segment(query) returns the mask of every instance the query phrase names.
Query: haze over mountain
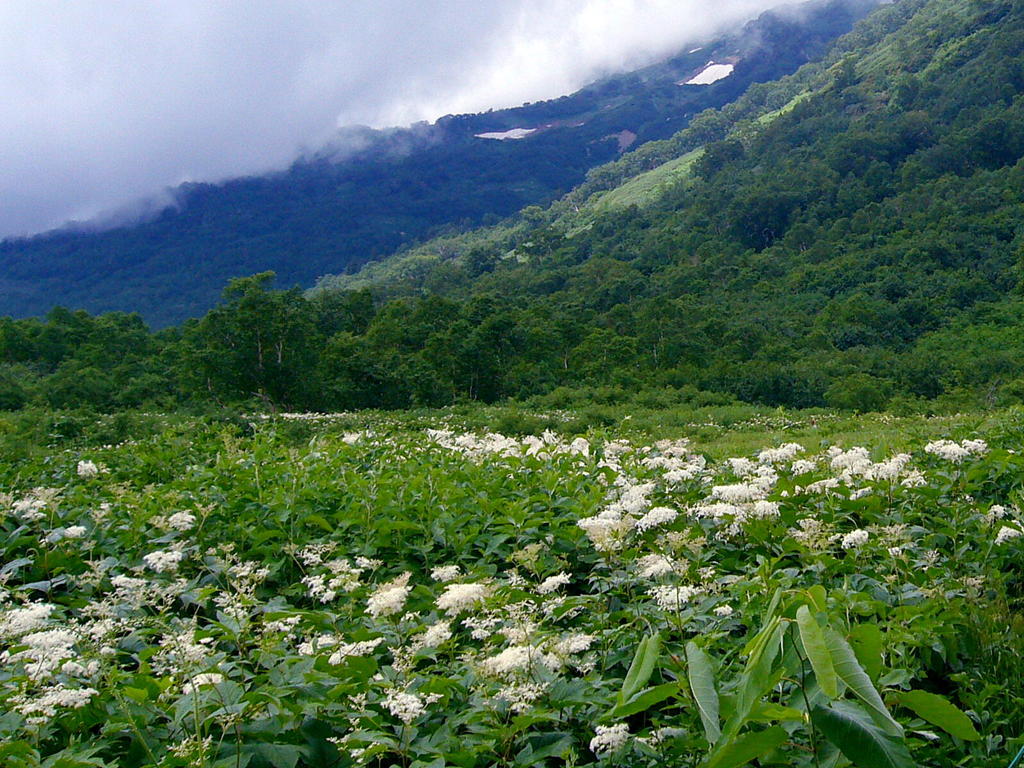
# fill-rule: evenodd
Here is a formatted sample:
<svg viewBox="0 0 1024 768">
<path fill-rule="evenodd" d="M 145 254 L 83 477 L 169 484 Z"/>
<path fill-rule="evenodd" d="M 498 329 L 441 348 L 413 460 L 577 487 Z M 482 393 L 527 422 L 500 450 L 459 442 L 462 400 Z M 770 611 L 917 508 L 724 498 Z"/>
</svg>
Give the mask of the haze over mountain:
<svg viewBox="0 0 1024 768">
<path fill-rule="evenodd" d="M 581 181 L 587 170 L 647 141 L 672 135 L 703 109 L 727 104 L 753 82 L 770 80 L 821 54 L 830 41 L 874 5 L 873 0 L 847 0 L 781 9 L 718 39 L 699 39 L 697 31 L 750 12 L 756 3 L 724 3 L 720 14 L 698 23 L 681 22 L 677 5 L 624 3 L 609 18 L 629 18 L 624 30 L 594 54 L 593 35 L 604 35 L 603 17 L 586 4 L 571 12 L 557 4 L 544 22 L 544 35 L 561 25 L 570 43 L 540 45 L 532 4 L 521 8 L 516 41 L 501 60 L 481 82 L 499 83 L 507 65 L 526 73 L 519 86 L 541 93 L 628 58 L 646 58 L 688 35 L 691 41 L 675 56 L 630 74 L 607 77 L 569 97 L 519 108 L 452 117 L 402 130 L 347 129 L 336 133 L 285 172 L 239 179 L 217 185 L 189 183 L 130 212 L 150 214 L 140 226 L 108 220 L 27 240 L 13 240 L 0 245 L 0 312 L 21 315 L 43 314 L 56 303 L 98 311 L 137 311 L 159 326 L 197 315 L 213 305 L 223 284 L 237 275 L 273 268 L 283 284 L 309 284 L 322 273 L 348 271 L 448 226 L 464 226 L 513 213 L 528 204 L 548 202 Z M 386 71 L 380 93 L 368 98 L 360 115 L 396 117 L 399 104 L 407 116 L 432 114 L 416 90 L 391 98 Z M 507 92 L 500 84 L 452 95 L 451 103 L 469 103 Z M 711 60 L 718 59 L 708 85 L 679 85 L 700 74 Z M 258 151 L 260 146 L 225 133 L 219 135 L 239 152 Z M 517 129 L 529 132 L 524 139 L 499 141 L 478 138 Z M 549 51 L 577 50 L 572 66 L 559 67 Z M 163 156 L 164 149 L 146 146 L 140 173 Z M 640 21 L 655 30 L 641 49 Z M 256 130 L 274 115 L 262 115 L 246 128 Z M 199 142 L 199 155 L 217 143 Z M 216 30 L 226 23 L 219 16 L 210 22 Z M 536 48 L 528 68 L 522 62 Z M 541 71 L 552 73 L 544 84 Z"/>
<path fill-rule="evenodd" d="M 614 3 L 572 0 L 523 0 L 488 5 L 466 0 L 424 3 L 407 0 L 298 0 L 286 3 L 171 1 L 84 0 L 71 5 L 55 0 L 13 0 L 0 6 L 0 137 L 0 237 L 37 232 L 128 206 L 138 209 L 138 201 L 167 202 L 161 191 L 185 181 L 210 181 L 287 167 L 303 148 L 317 148 L 341 124 L 402 125 L 455 112 L 474 112 L 567 94 L 602 73 L 628 69 L 670 53 L 685 42 L 748 19 L 779 0 L 725 0 L 708 7 L 694 0 L 618 0 Z"/>
</svg>

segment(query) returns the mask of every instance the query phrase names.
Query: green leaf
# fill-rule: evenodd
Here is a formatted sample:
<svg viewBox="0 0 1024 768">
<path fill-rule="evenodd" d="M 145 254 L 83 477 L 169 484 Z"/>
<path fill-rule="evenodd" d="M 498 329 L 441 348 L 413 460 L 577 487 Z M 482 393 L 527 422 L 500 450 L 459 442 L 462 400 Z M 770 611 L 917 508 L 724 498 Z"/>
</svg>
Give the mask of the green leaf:
<svg viewBox="0 0 1024 768">
<path fill-rule="evenodd" d="M 897 701 L 902 705 L 912 710 L 916 715 L 956 737 L 968 741 L 981 739 L 969 717 L 945 698 L 941 696 L 923 691 L 916 690 L 898 694 Z"/>
<path fill-rule="evenodd" d="M 858 659 L 872 680 L 877 681 L 883 669 L 882 651 L 884 642 L 882 633 L 875 624 L 861 624 L 852 628 L 850 632 L 850 643 Z"/>
<path fill-rule="evenodd" d="M 777 748 L 787 740 L 789 734 L 780 726 L 773 726 L 765 730 L 748 733 L 741 737 L 730 741 L 714 752 L 705 764 L 707 768 L 738 768 L 763 755 Z"/>
<path fill-rule="evenodd" d="M 827 608 L 827 592 L 824 586 L 819 584 L 811 587 L 806 591 L 814 607 L 817 612 L 825 612 Z"/>
<path fill-rule="evenodd" d="M 539 734 L 530 737 L 527 744 L 517 755 L 515 759 L 515 765 L 530 766 L 542 763 L 551 757 L 557 757 L 561 755 L 572 746 L 573 742 L 572 736 L 564 733 L 555 732 Z"/>
<path fill-rule="evenodd" d="M 831 699 L 837 699 L 839 694 L 837 675 L 826 643 L 824 634 L 818 622 L 807 606 L 803 605 L 797 611 L 796 618 L 802 643 L 815 674 L 817 682 L 822 691 Z"/>
<path fill-rule="evenodd" d="M 752 649 L 745 668 L 740 678 L 735 701 L 735 708 L 724 730 L 729 736 L 737 734 L 750 713 L 755 702 L 776 684 L 782 673 L 782 669 L 773 671 L 774 663 L 779 651 L 781 637 L 784 629 L 779 618 L 775 617 L 760 631 L 755 639 L 750 645 Z"/>
<path fill-rule="evenodd" d="M 660 651 L 660 634 L 656 633 L 647 637 L 639 643 L 637 649 L 618 696 L 618 704 L 622 705 L 645 686 L 653 673 Z"/>
<path fill-rule="evenodd" d="M 672 682 L 649 688 L 639 692 L 623 703 L 612 709 L 608 716 L 614 719 L 619 719 L 645 711 L 651 707 L 677 694 L 680 689 L 680 684 Z"/>
<path fill-rule="evenodd" d="M 868 708 L 873 720 L 887 732 L 895 736 L 903 736 L 903 730 L 899 723 L 892 717 L 870 679 L 859 663 L 851 647 L 841 635 L 830 628 L 825 634 L 826 642 L 837 675 L 848 687 Z"/>
<path fill-rule="evenodd" d="M 714 745 L 721 735 L 719 716 L 719 700 L 714 681 L 712 665 L 709 657 L 691 640 L 686 646 L 687 670 L 688 681 L 709 743 Z"/>
<path fill-rule="evenodd" d="M 814 726 L 851 761 L 860 768 L 914 768 L 915 764 L 902 736 L 896 736 L 885 731 L 874 723 L 870 714 L 861 707 L 851 702 L 836 701 L 829 707 L 816 706 L 811 713 L 811 720 Z"/>
</svg>

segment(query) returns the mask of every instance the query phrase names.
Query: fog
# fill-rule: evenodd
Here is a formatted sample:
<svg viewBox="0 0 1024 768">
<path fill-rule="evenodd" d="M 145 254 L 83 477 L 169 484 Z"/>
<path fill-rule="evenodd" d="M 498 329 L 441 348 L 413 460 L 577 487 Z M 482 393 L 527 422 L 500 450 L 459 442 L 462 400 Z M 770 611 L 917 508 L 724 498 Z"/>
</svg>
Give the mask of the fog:
<svg viewBox="0 0 1024 768">
<path fill-rule="evenodd" d="M 117 210 L 146 210 L 168 199 L 166 190 L 186 181 L 211 181 L 287 167 L 301 152 L 316 150 L 343 125 L 389 126 L 540 100 L 570 92 L 603 74 L 648 63 L 717 31 L 745 21 L 778 2 L 759 0 L 514 0 L 490 4 L 477 1 L 413 2 L 404 0 L 52 0 L 4 0 L 0 14 L 0 237 L 34 233 L 74 220 L 102 219 Z"/>
</svg>

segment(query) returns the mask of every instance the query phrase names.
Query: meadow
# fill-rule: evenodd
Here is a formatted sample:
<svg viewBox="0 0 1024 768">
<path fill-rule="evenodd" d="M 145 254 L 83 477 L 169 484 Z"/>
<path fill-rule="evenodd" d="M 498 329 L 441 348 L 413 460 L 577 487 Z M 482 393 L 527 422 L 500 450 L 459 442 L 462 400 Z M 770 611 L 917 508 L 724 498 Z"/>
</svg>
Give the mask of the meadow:
<svg viewBox="0 0 1024 768">
<path fill-rule="evenodd" d="M 275 416 L 21 412 L 0 418 L 0 761 L 11 768 L 101 766 L 400 766 L 407 768 L 510 766 L 1007 766 L 1024 743 L 1024 623 L 1019 614 L 1024 566 L 1024 411 L 907 418 L 728 408 L 683 411 L 577 412 L 475 407 L 422 412 Z"/>
</svg>

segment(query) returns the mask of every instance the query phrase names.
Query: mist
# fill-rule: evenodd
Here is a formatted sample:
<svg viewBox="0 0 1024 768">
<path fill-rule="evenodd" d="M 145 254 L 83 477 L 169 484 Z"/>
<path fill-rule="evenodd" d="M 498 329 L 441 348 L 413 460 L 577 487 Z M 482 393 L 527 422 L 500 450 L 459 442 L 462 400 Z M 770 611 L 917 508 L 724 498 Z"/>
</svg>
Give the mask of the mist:
<svg viewBox="0 0 1024 768">
<path fill-rule="evenodd" d="M 779 4 L 773 0 L 599 0 L 515 0 L 485 5 L 477 0 L 414 1 L 406 0 L 103 0 L 5 0 L 0 13 L 0 238 L 41 232 L 72 221 L 108 222 L 124 211 L 146 211 L 172 200 L 168 190 L 186 181 L 209 181 L 285 168 L 296 158 L 336 139 L 337 128 L 349 125 L 390 126 L 558 97 L 604 74 L 643 65 Z"/>
</svg>

